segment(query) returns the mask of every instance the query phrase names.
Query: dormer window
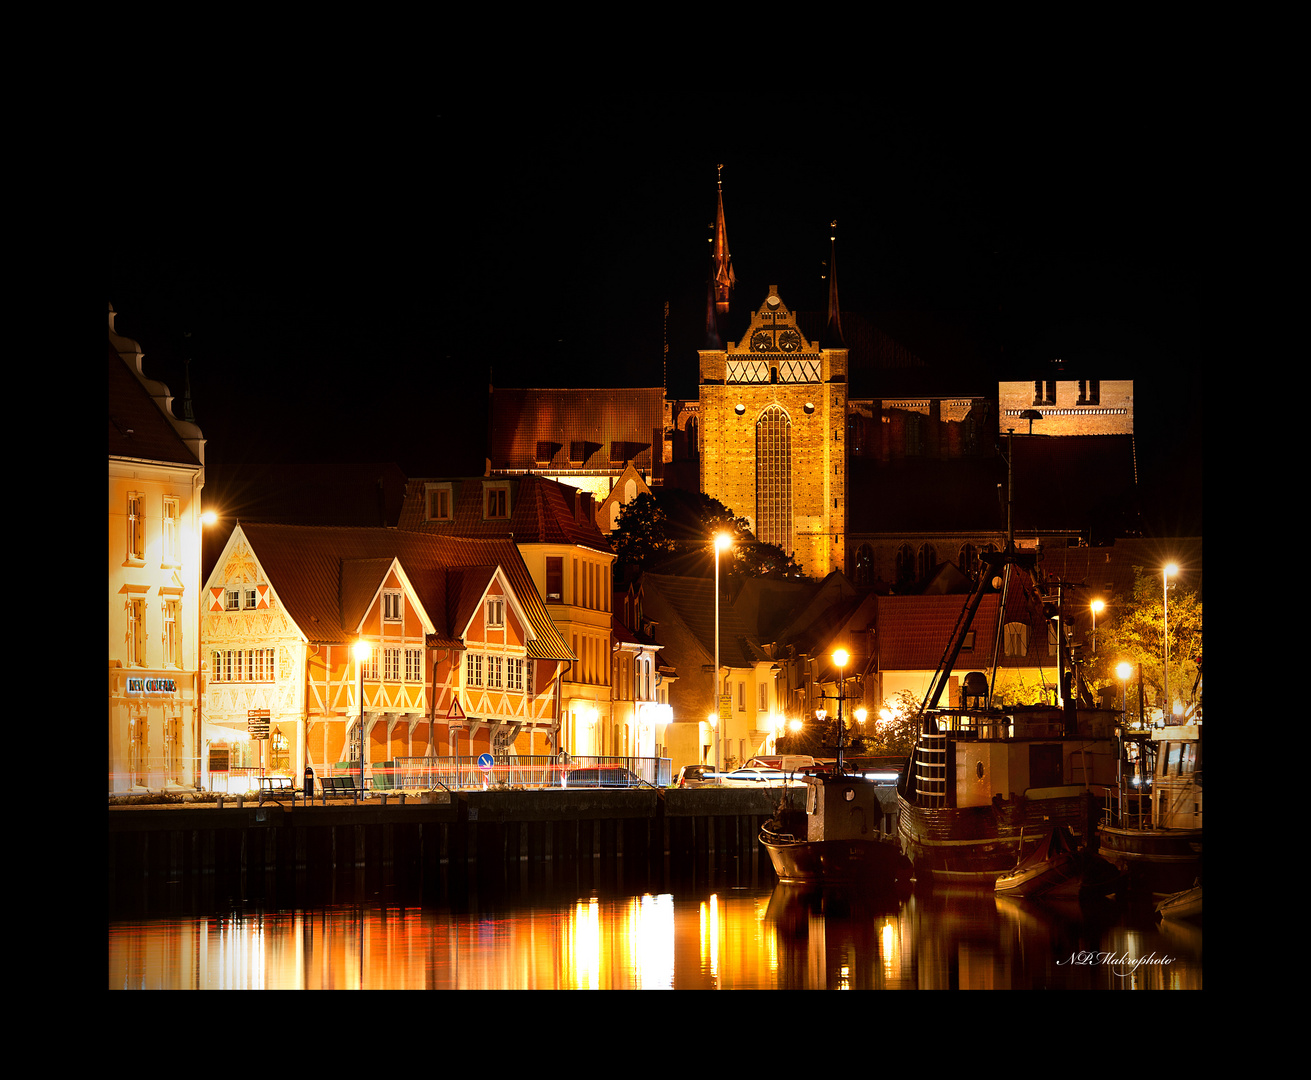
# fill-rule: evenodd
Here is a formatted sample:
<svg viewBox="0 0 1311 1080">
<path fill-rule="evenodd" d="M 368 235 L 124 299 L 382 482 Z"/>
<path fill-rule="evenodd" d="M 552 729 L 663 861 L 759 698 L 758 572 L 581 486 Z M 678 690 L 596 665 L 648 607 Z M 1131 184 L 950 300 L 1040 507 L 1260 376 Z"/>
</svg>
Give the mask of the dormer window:
<svg viewBox="0 0 1311 1080">
<path fill-rule="evenodd" d="M 494 486 L 484 486 L 484 517 L 488 520 L 508 519 L 510 515 L 510 505 L 508 483 Z"/>
<path fill-rule="evenodd" d="M 453 509 L 452 486 L 448 483 L 427 485 L 425 489 L 426 501 L 426 519 L 432 521 L 449 521 L 453 519 Z"/>
</svg>

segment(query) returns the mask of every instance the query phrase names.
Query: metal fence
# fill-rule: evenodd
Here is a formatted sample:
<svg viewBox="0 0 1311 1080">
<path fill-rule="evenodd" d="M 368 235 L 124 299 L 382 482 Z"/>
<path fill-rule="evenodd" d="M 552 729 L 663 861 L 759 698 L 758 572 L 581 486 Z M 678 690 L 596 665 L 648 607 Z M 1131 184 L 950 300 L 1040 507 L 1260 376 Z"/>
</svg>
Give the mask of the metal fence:
<svg viewBox="0 0 1311 1080">
<path fill-rule="evenodd" d="M 602 787 L 615 788 L 670 785 L 672 775 L 670 759 L 605 756 L 576 756 L 540 755 L 536 756 L 513 756 L 493 761 L 490 767 L 482 767 L 479 757 L 398 758 L 392 761 L 372 763 L 372 790 L 428 790 L 439 786 L 453 789 Z"/>
</svg>

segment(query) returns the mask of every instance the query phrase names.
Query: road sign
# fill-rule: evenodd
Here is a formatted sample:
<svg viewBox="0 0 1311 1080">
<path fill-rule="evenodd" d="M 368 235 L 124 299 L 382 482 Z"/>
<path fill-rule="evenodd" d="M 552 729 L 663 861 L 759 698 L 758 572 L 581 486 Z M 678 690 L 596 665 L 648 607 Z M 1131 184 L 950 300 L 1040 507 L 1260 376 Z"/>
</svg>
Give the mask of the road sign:
<svg viewBox="0 0 1311 1080">
<path fill-rule="evenodd" d="M 270 709 L 248 710 L 248 733 L 252 739 L 268 739 L 270 727 Z"/>
<path fill-rule="evenodd" d="M 487 752 L 478 757 L 478 767 L 484 771 L 490 771 L 493 766 L 494 762 L 493 756 Z"/>
<path fill-rule="evenodd" d="M 459 703 L 458 697 L 453 697 L 446 719 L 451 720 L 460 720 L 467 719 Z"/>
</svg>

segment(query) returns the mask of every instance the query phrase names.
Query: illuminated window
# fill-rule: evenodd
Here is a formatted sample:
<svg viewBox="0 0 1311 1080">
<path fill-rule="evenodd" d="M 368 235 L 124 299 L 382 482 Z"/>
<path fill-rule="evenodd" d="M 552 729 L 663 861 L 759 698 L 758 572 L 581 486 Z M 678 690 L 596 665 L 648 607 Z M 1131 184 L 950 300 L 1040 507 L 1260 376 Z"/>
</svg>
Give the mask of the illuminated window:
<svg viewBox="0 0 1311 1080">
<path fill-rule="evenodd" d="M 1027 644 L 1029 632 L 1029 626 L 1022 622 L 1005 623 L 1004 655 L 1011 657 L 1022 657 L 1027 656 Z"/>
<path fill-rule="evenodd" d="M 164 497 L 163 502 L 163 562 L 170 564 L 179 564 L 181 559 L 179 530 L 180 522 L 180 501 L 174 497 Z"/>
<path fill-rule="evenodd" d="M 763 412 L 756 426 L 756 534 L 760 542 L 777 545 L 785 552 L 792 552 L 791 462 L 791 420 L 781 407 L 773 405 Z"/>
<path fill-rule="evenodd" d="M 139 493 L 129 493 L 127 497 L 127 557 L 131 560 L 139 561 L 144 559 L 144 496 Z"/>
<path fill-rule="evenodd" d="M 129 599 L 127 610 L 127 640 L 128 654 L 127 663 L 131 666 L 144 666 L 146 647 L 145 620 L 145 599 Z"/>
<path fill-rule="evenodd" d="M 181 637 L 179 624 L 180 606 L 179 602 L 175 600 L 165 600 L 163 607 L 163 615 L 164 625 L 163 642 L 164 662 L 178 668 L 182 668 L 181 647 Z"/>
</svg>

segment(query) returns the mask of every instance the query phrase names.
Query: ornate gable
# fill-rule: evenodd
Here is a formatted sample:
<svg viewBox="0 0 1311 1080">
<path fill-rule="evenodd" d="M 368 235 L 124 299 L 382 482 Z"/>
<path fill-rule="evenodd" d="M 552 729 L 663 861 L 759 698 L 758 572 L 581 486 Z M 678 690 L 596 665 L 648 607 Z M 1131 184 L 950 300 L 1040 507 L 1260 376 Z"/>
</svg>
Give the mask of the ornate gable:
<svg viewBox="0 0 1311 1080">
<path fill-rule="evenodd" d="M 822 363 L 818 344 L 809 341 L 799 327 L 796 314 L 779 297 L 776 286 L 770 286 L 769 295 L 753 315 L 745 339 L 739 343 L 729 343 L 727 348 L 726 383 L 741 385 L 780 383 L 817 383 L 822 381 Z"/>
</svg>

